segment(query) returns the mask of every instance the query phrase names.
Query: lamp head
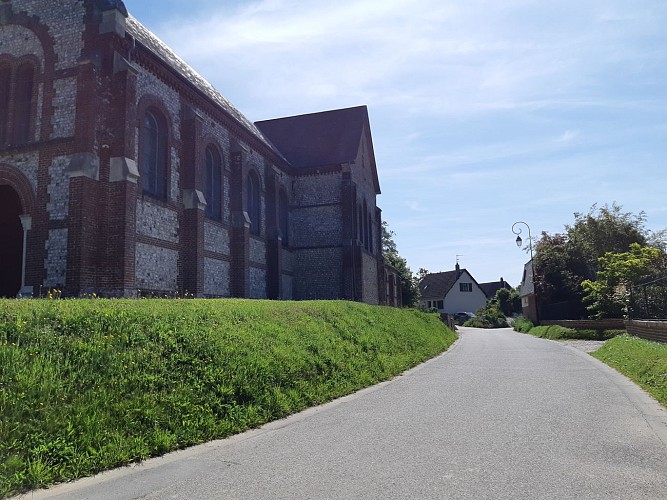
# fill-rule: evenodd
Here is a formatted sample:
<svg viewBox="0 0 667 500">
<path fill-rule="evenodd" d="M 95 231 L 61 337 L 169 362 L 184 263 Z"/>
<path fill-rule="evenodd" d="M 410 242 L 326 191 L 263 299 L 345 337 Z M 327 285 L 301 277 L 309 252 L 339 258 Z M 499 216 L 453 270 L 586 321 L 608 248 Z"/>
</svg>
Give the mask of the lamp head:
<svg viewBox="0 0 667 500">
<path fill-rule="evenodd" d="M 522 238 L 519 236 L 517 236 L 516 241 L 517 246 L 520 247 L 522 246 Z"/>
</svg>

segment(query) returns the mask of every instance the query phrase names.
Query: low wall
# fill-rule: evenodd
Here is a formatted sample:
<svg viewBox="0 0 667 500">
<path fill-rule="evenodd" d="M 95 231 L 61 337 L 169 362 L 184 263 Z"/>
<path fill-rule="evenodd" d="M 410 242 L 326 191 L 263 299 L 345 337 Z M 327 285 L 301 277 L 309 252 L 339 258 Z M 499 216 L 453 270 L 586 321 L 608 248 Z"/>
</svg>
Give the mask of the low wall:
<svg viewBox="0 0 667 500">
<path fill-rule="evenodd" d="M 661 343 L 667 343 L 667 321 L 632 320 L 627 320 L 625 323 L 625 327 L 630 335 Z"/>
<path fill-rule="evenodd" d="M 441 321 L 443 321 L 450 330 L 455 331 L 456 331 L 456 323 L 454 320 L 453 316 L 445 313 L 441 313 L 440 316 Z"/>
<path fill-rule="evenodd" d="M 539 325 L 558 325 L 564 327 L 573 329 L 602 330 L 619 329 L 621 330 L 626 328 L 625 323 L 623 319 L 605 319 L 603 320 L 549 320 L 541 321 Z"/>
</svg>

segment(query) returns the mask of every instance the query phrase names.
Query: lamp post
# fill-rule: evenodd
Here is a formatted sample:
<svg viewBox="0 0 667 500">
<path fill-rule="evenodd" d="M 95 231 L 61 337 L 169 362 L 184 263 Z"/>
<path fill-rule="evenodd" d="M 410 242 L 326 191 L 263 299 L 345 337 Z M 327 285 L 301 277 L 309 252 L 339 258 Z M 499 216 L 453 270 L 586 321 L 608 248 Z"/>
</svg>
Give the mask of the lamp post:
<svg viewBox="0 0 667 500">
<path fill-rule="evenodd" d="M 539 324 L 539 309 L 537 288 L 535 280 L 535 268 L 533 259 L 532 238 L 530 227 L 527 223 L 522 221 L 517 221 L 512 226 L 512 232 L 518 236 L 515 241 L 519 249 L 522 245 L 523 241 L 520 235 L 522 231 L 521 227 L 516 228 L 517 225 L 523 225 L 528 229 L 529 246 L 530 258 L 532 275 L 531 279 L 533 286 L 534 297 L 535 303 L 535 307 L 536 323 Z"/>
</svg>

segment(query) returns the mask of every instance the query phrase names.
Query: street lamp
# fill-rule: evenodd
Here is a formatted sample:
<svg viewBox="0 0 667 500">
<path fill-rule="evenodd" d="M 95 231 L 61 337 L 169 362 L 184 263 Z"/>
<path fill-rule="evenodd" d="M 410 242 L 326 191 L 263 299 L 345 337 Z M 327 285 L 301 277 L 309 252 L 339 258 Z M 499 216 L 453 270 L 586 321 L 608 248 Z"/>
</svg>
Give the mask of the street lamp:
<svg viewBox="0 0 667 500">
<path fill-rule="evenodd" d="M 532 237 L 530 227 L 527 223 L 522 221 L 517 221 L 512 226 L 512 232 L 518 236 L 515 241 L 519 249 L 522 245 L 523 241 L 520 235 L 522 231 L 522 227 L 514 228 L 518 225 L 525 225 L 528 231 L 530 258 L 532 275 L 531 280 L 533 285 L 533 289 L 535 304 L 536 323 L 539 324 L 539 311 L 538 298 L 537 287 L 535 281 L 535 269 L 533 260 Z"/>
<path fill-rule="evenodd" d="M 529 247 L 531 259 L 531 263 L 533 258 L 532 245 L 532 239 L 530 227 L 527 223 L 522 221 L 518 221 L 513 224 L 512 229 L 513 233 L 517 235 L 516 242 L 517 246 L 521 248 L 523 241 L 520 235 L 522 231 L 520 227 L 516 229 L 514 228 L 519 224 L 525 225 L 528 230 L 529 243 Z"/>
</svg>

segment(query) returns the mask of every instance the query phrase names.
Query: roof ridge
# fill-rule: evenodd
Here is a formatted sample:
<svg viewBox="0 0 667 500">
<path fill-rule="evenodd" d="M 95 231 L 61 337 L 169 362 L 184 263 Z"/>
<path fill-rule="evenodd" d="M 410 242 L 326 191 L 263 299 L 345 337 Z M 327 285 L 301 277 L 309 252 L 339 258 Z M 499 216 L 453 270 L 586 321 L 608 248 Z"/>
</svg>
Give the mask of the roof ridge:
<svg viewBox="0 0 667 500">
<path fill-rule="evenodd" d="M 145 46 L 151 52 L 184 78 L 224 111 L 240 125 L 262 142 L 274 152 L 284 159 L 284 157 L 267 137 L 237 108 L 226 98 L 207 80 L 154 33 L 145 26 L 129 12 L 127 22 L 127 32 Z"/>
</svg>

